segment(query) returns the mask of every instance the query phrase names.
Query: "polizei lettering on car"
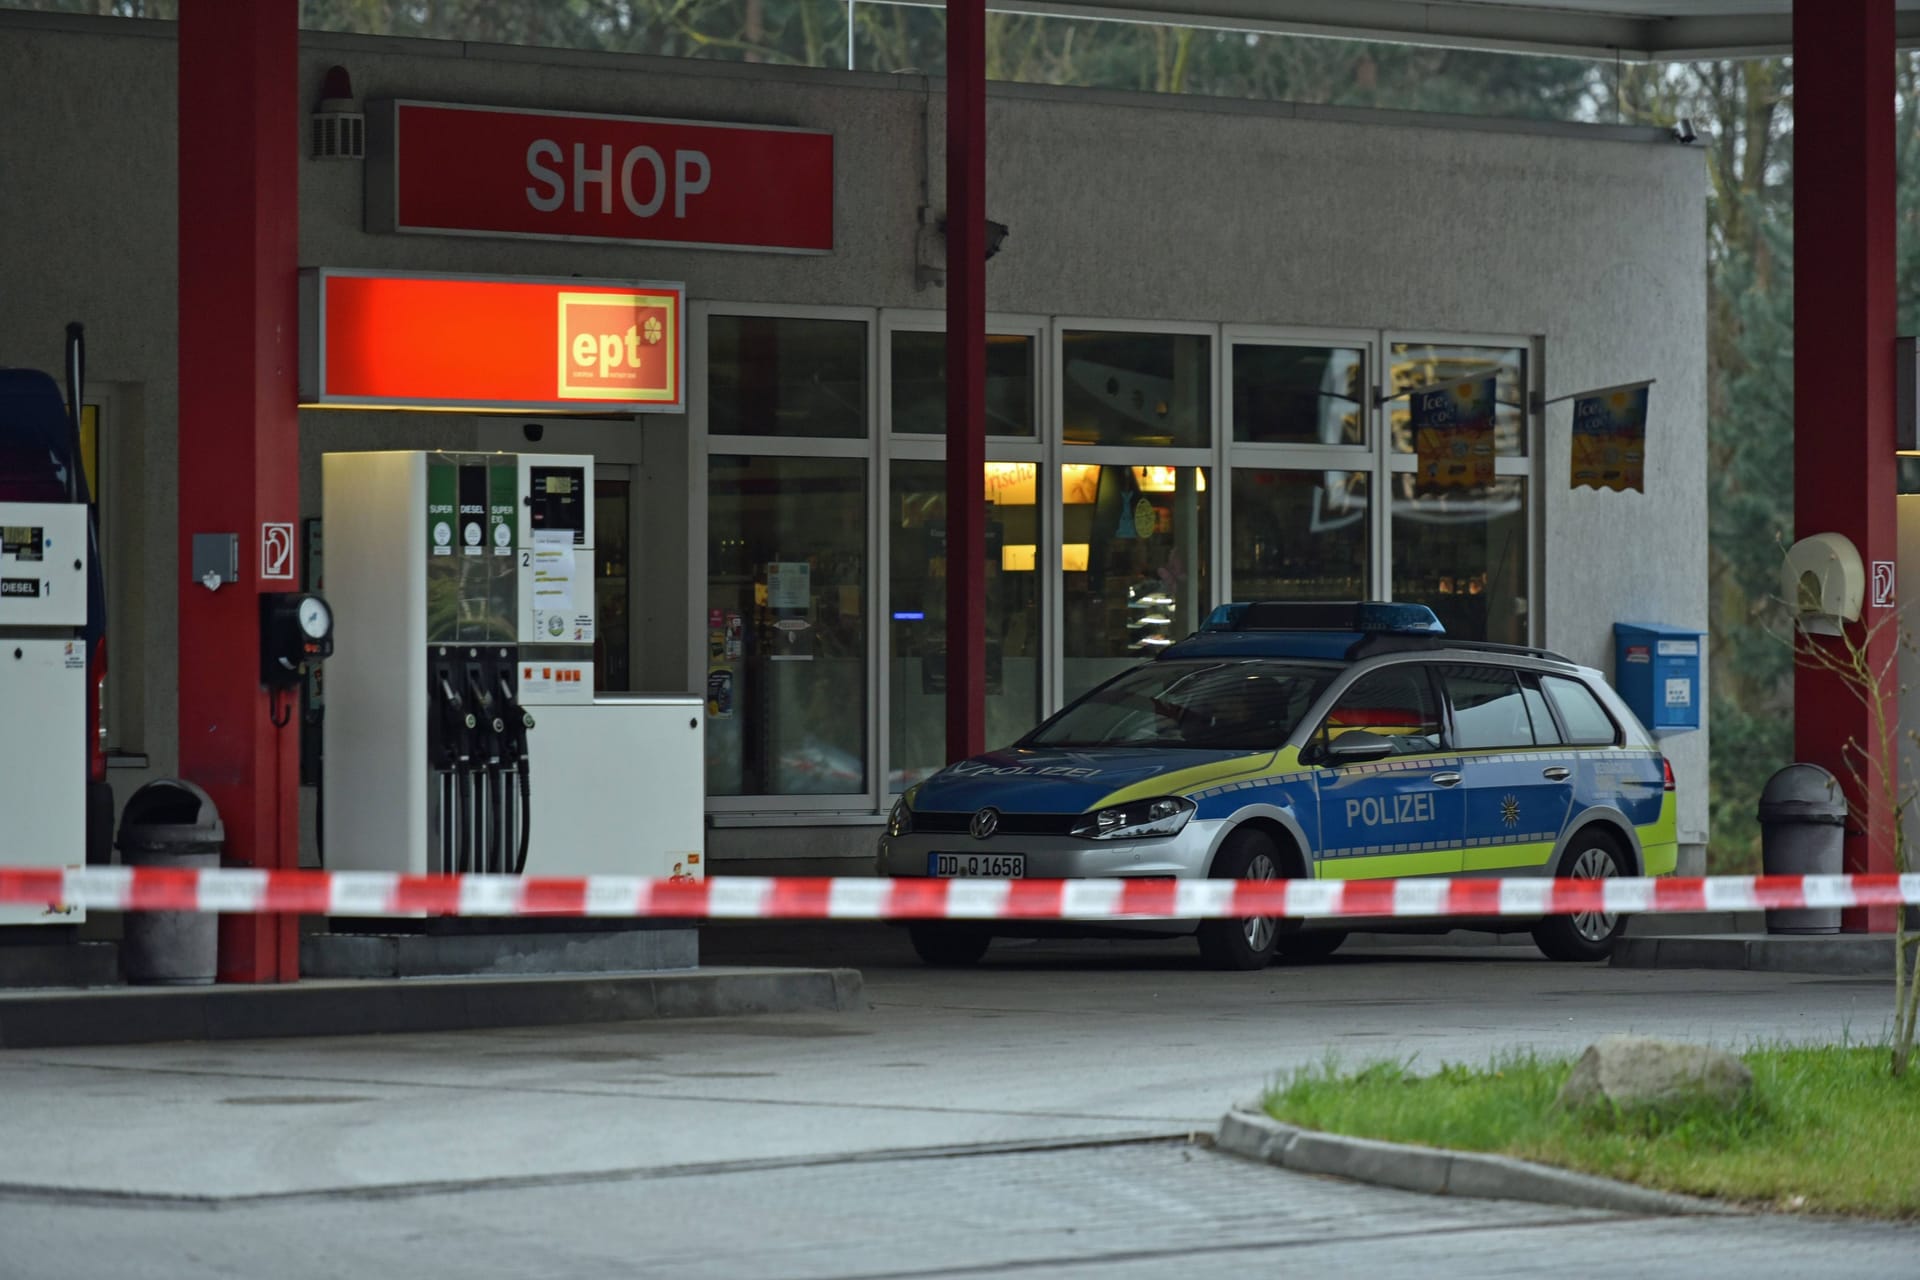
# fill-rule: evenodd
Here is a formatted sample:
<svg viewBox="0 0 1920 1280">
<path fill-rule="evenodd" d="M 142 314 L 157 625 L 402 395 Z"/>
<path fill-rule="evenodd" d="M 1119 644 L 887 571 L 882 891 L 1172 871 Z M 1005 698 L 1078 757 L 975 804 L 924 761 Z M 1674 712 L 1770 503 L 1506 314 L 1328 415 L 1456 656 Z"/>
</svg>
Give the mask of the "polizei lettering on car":
<svg viewBox="0 0 1920 1280">
<path fill-rule="evenodd" d="M 1430 793 L 1416 793 L 1354 799 L 1350 798 L 1344 802 L 1347 825 L 1379 826 L 1406 823 L 1428 823 L 1435 819 L 1434 795 Z"/>
</svg>

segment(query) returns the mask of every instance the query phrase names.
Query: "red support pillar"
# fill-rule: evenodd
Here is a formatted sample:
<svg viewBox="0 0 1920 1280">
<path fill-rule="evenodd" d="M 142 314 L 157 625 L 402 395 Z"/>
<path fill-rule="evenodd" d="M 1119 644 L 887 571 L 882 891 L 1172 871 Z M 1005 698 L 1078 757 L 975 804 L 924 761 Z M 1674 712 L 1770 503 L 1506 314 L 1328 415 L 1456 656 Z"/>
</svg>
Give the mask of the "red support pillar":
<svg viewBox="0 0 1920 1280">
<path fill-rule="evenodd" d="M 985 502 L 983 480 L 985 457 L 985 0 L 947 0 L 947 198 L 946 221 L 947 275 L 947 588 L 946 735 L 949 762 L 984 751 L 985 635 Z"/>
<path fill-rule="evenodd" d="M 180 0 L 178 30 L 178 206 L 179 770 L 208 791 L 226 823 L 228 864 L 271 869 L 297 866 L 298 737 L 295 728 L 275 729 L 259 678 L 257 598 L 261 591 L 292 589 L 295 581 L 262 581 L 262 524 L 298 520 L 297 376 L 298 360 L 297 236 L 299 148 L 297 0 Z M 287 982 L 297 977 L 297 917 L 235 915 L 219 920 L 219 979 L 226 982 Z M 190 580 L 192 538 L 196 533 L 233 533 L 239 537 L 240 581 L 213 591 Z"/>
<path fill-rule="evenodd" d="M 1795 536 L 1835 531 L 1851 540 L 1867 564 L 1896 560 L 1895 452 L 1894 0 L 1798 0 L 1794 7 L 1794 204 Z M 1838 680 L 1803 663 L 1794 676 L 1796 758 L 1821 765 L 1846 781 L 1853 816 L 1845 841 L 1845 866 L 1850 873 L 1893 870 L 1891 818 L 1880 798 L 1878 770 L 1895 764 L 1883 758 L 1864 707 Z M 1844 913 L 1848 931 L 1891 930 L 1892 908 L 1860 908 Z M 1884 627 L 1871 640 L 1870 659 L 1879 670 L 1893 657 L 1895 637 Z M 1866 627 L 1885 615 L 1869 606 Z M 1857 785 L 1863 775 L 1874 780 L 1871 789 Z M 1885 696 L 1898 697 L 1891 680 Z"/>
</svg>

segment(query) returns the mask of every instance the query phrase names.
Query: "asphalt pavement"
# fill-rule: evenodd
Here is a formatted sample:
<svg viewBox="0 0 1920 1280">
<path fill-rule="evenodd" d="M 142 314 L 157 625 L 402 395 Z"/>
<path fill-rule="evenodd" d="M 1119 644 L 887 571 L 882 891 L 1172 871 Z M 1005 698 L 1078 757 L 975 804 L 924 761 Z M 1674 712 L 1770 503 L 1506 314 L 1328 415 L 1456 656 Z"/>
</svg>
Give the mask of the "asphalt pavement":
<svg viewBox="0 0 1920 1280">
<path fill-rule="evenodd" d="M 1378 1275 L 1519 1275 L 1572 1267 L 1588 1275 L 1920 1274 L 1920 1230 L 1799 1218 L 1658 1219 L 1419 1195 L 1316 1179 L 1241 1161 L 1191 1141 L 1280 1071 L 1328 1057 L 1482 1061 L 1499 1050 L 1574 1050 L 1613 1030 L 1728 1044 L 1876 1037 L 1891 983 L 1870 979 L 1552 965 L 1525 949 L 1365 948 L 1323 964 L 1228 975 L 1200 968 L 1187 943 L 999 943 L 979 970 L 921 969 L 896 931 L 876 926 L 739 926 L 705 930 L 704 958 L 721 963 L 852 965 L 866 973 L 867 1011 L 437 1034 L 0 1053 L 0 1276 L 643 1275 L 726 1276 L 1144 1275 L 1197 1265 Z"/>
</svg>

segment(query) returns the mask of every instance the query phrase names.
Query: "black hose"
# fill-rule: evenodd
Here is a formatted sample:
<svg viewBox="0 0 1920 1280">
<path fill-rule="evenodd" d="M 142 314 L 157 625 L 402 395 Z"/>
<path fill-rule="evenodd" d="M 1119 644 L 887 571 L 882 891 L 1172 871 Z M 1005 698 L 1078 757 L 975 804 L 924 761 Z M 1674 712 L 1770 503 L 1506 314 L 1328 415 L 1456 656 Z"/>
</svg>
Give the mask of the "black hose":
<svg viewBox="0 0 1920 1280">
<path fill-rule="evenodd" d="M 530 774 L 530 761 L 527 754 L 523 753 L 518 764 L 520 800 L 520 828 L 518 849 L 513 874 L 520 875 L 524 873 L 529 850 L 531 825 Z"/>
</svg>

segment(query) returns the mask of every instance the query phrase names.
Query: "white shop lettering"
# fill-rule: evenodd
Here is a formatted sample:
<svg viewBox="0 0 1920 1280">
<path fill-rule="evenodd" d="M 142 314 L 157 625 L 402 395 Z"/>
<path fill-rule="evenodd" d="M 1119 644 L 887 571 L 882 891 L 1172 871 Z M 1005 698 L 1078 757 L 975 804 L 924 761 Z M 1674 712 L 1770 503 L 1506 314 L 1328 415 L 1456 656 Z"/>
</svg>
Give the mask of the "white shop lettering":
<svg viewBox="0 0 1920 1280">
<path fill-rule="evenodd" d="M 689 198 L 707 191 L 711 178 L 711 163 L 705 152 L 689 149 L 672 150 L 672 178 L 669 182 L 667 161 L 656 148 L 642 144 L 628 149 L 616 167 L 613 145 L 604 143 L 598 148 L 597 165 L 590 164 L 588 146 L 575 142 L 571 149 L 571 183 L 564 165 L 567 153 L 557 140 L 542 138 L 529 144 L 526 155 L 527 173 L 538 185 L 525 188 L 529 205 L 542 212 L 554 212 L 566 204 L 571 185 L 573 212 L 586 212 L 589 188 L 598 187 L 599 213 L 612 214 L 616 186 L 625 209 L 638 218 L 650 218 L 660 212 L 671 189 L 674 219 L 684 219 Z"/>
<path fill-rule="evenodd" d="M 1433 794 L 1421 793 L 1346 800 L 1346 821 L 1350 827 L 1357 821 L 1362 825 L 1373 826 L 1432 821 L 1435 815 Z"/>
</svg>

